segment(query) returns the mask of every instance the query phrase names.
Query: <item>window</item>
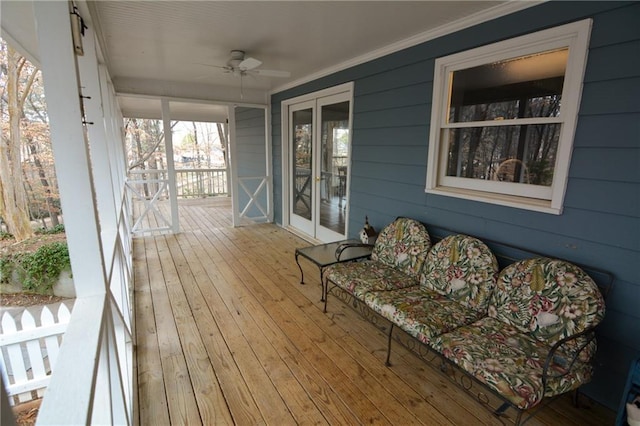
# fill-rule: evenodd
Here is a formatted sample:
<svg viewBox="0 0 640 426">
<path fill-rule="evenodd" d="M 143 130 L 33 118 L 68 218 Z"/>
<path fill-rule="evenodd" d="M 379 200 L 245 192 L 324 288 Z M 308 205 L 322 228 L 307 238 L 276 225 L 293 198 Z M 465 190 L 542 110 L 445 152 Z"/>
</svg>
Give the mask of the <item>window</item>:
<svg viewBox="0 0 640 426">
<path fill-rule="evenodd" d="M 436 59 L 435 67 L 431 125 L 426 192 L 557 214 L 561 214 L 566 185 L 587 53 L 591 21 L 585 20 Z"/>
</svg>

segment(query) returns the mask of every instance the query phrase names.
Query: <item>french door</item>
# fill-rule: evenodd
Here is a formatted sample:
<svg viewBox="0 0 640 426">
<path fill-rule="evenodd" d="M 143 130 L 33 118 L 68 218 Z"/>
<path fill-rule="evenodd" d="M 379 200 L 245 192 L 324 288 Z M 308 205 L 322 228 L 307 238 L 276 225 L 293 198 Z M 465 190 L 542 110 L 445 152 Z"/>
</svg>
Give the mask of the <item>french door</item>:
<svg viewBox="0 0 640 426">
<path fill-rule="evenodd" d="M 316 239 L 326 242 L 335 241 L 346 238 L 347 233 L 349 160 L 351 135 L 351 91 L 346 91 L 289 104 L 288 110 L 289 136 L 289 225 Z"/>
</svg>

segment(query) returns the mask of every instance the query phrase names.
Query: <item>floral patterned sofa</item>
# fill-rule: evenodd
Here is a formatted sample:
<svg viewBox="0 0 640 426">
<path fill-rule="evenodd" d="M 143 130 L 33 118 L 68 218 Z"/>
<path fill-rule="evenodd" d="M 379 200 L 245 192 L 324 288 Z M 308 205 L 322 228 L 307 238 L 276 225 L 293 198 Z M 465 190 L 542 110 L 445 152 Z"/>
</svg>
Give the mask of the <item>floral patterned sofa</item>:
<svg viewBox="0 0 640 426">
<path fill-rule="evenodd" d="M 400 218 L 383 230 L 376 242 L 371 261 L 336 264 L 325 270 L 326 287 L 338 288 L 390 322 L 387 364 L 389 360 L 393 328 L 398 328 L 488 387 L 505 402 L 496 412 L 501 412 L 510 406 L 518 410 L 517 424 L 521 418 L 522 412 L 540 403 L 543 398 L 570 391 L 589 381 L 592 373 L 591 361 L 596 349 L 593 329 L 604 317 L 603 297 L 593 280 L 578 267 L 567 262 L 542 257 L 518 261 L 499 271 L 496 257 L 482 241 L 466 235 L 453 235 L 446 237 L 430 248 L 430 239 L 423 225 L 410 219 Z"/>
</svg>

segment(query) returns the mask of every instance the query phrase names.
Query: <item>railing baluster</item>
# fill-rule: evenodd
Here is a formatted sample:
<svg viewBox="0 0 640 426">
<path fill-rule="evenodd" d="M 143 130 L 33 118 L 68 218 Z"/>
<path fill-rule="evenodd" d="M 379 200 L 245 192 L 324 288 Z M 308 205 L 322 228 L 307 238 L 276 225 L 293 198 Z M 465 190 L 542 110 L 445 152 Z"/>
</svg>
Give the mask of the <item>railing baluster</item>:
<svg viewBox="0 0 640 426">
<path fill-rule="evenodd" d="M 227 183 L 227 173 L 226 169 L 176 169 L 176 191 L 178 198 L 197 198 L 210 196 L 227 195 L 226 181 Z"/>
</svg>

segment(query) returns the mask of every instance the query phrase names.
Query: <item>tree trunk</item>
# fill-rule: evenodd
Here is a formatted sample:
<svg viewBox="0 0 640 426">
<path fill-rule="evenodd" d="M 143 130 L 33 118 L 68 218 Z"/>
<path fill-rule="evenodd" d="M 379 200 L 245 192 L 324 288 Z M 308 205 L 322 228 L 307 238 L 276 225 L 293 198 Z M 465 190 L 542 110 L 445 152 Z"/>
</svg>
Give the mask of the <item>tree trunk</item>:
<svg viewBox="0 0 640 426">
<path fill-rule="evenodd" d="M 9 118 L 9 137 L 5 139 L 4 134 L 0 146 L 0 177 L 3 202 L 1 206 L 3 209 L 0 213 L 17 242 L 33 236 L 33 231 L 30 224 L 29 210 L 26 192 L 22 180 L 22 165 L 20 149 L 21 136 L 20 125 L 20 120 L 22 113 L 21 97 L 19 95 L 19 88 L 18 81 L 21 68 L 20 62 L 25 60 L 9 46 L 8 49 L 7 97 Z"/>
<path fill-rule="evenodd" d="M 57 212 L 54 206 L 54 201 L 52 195 L 51 187 L 49 183 L 43 166 L 38 155 L 36 146 L 31 139 L 28 143 L 29 152 L 36 167 L 41 184 L 46 194 L 45 199 L 51 222 L 51 226 L 54 227 L 59 224 Z"/>
<path fill-rule="evenodd" d="M 467 167 L 464 174 L 464 177 L 472 178 L 476 177 L 475 172 L 474 161 L 477 150 L 481 142 L 481 139 L 484 128 L 480 127 L 471 129 L 471 135 L 467 154 L 466 165 Z M 474 116 L 474 121 L 482 121 L 486 120 L 488 110 L 487 106 L 478 105 L 475 109 Z"/>
<path fill-rule="evenodd" d="M 223 155 L 224 165 L 226 169 L 228 167 L 227 152 L 227 136 L 226 129 L 227 125 L 222 123 L 216 123 L 219 137 L 222 151 Z"/>
<path fill-rule="evenodd" d="M 200 149 L 198 139 L 198 134 L 196 124 L 195 122 L 192 122 L 193 128 L 194 134 L 193 132 L 194 138 L 194 144 L 196 159 L 196 168 L 200 168 L 201 167 L 200 154 Z"/>
<path fill-rule="evenodd" d="M 135 166 L 139 166 L 143 171 L 147 168 L 145 163 L 147 158 L 143 159 L 145 156 L 144 150 L 143 150 L 139 124 L 137 119 L 131 119 L 130 124 L 132 125 L 133 129 L 132 135 L 135 142 L 137 153 L 137 158 Z M 143 193 L 146 198 L 150 197 L 149 196 L 149 189 L 147 181 L 148 178 L 146 174 L 141 174 L 140 177 L 144 182 L 143 185 Z M 134 166 L 130 167 L 130 171 L 131 170 Z"/>
</svg>

